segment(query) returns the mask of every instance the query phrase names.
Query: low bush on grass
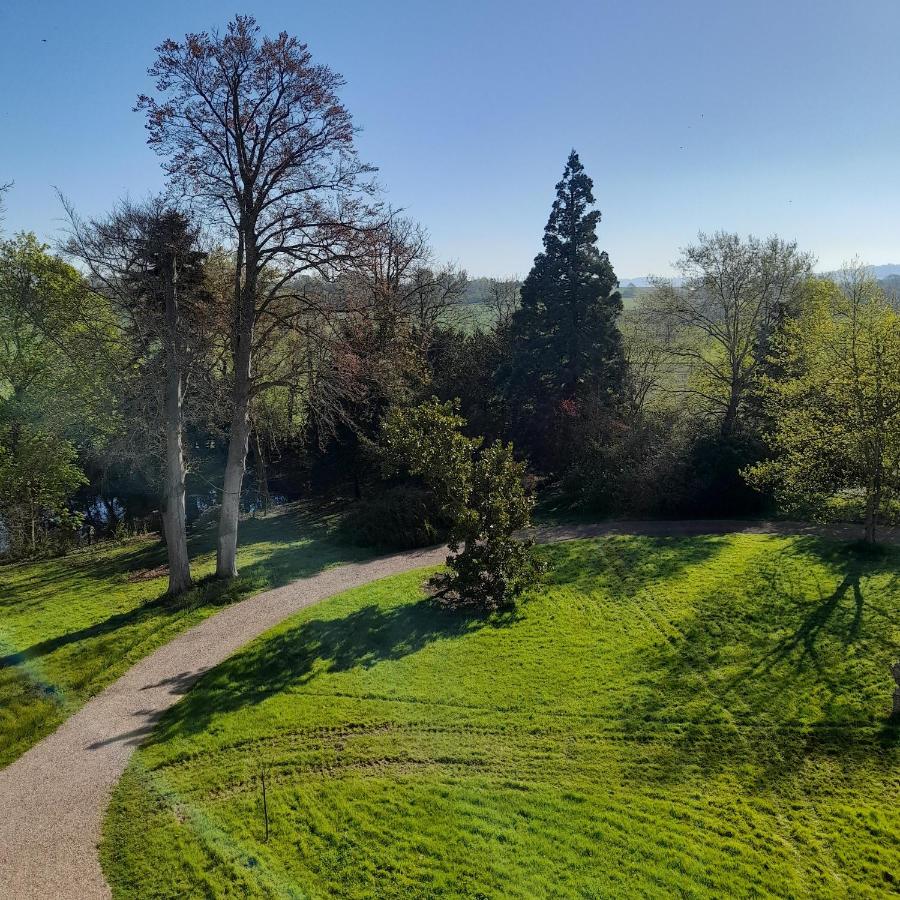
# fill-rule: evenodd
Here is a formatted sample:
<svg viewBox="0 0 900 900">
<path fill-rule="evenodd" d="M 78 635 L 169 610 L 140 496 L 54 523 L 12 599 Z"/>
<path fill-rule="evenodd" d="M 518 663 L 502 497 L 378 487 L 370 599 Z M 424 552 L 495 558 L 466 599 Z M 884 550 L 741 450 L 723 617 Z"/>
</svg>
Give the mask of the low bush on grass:
<svg viewBox="0 0 900 900">
<path fill-rule="evenodd" d="M 447 571 L 436 576 L 432 582 L 446 605 L 477 608 L 489 612 L 514 606 L 519 595 L 538 578 L 541 568 L 533 553 L 532 542 L 517 538 L 515 533 L 529 526 L 534 500 L 524 483 L 525 465 L 514 459 L 512 446 L 498 441 L 480 450 L 481 440 L 464 436 L 465 420 L 460 416 L 458 403 L 441 403 L 434 397 L 431 402 L 409 409 L 395 408 L 387 418 L 383 431 L 385 450 L 391 466 L 401 465 L 431 488 L 444 515 L 451 521 Z"/>
</svg>

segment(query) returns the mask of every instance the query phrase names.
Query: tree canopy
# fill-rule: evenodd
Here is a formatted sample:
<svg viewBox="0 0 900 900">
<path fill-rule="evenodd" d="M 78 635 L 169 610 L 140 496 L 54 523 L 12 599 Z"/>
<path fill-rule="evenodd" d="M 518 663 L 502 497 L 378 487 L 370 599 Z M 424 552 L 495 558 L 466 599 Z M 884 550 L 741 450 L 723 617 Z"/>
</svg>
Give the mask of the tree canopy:
<svg viewBox="0 0 900 900">
<path fill-rule="evenodd" d="M 774 457 L 749 469 L 748 477 L 760 484 L 773 484 L 786 507 L 808 511 L 839 491 L 858 492 L 864 497 L 866 538 L 874 542 L 878 523 L 887 501 L 900 491 L 900 315 L 864 269 L 847 272 L 841 285 L 819 279 L 806 296 L 800 316 L 787 324 L 774 349 L 780 372 L 764 378 L 764 399 L 772 424 L 769 439 Z"/>
</svg>

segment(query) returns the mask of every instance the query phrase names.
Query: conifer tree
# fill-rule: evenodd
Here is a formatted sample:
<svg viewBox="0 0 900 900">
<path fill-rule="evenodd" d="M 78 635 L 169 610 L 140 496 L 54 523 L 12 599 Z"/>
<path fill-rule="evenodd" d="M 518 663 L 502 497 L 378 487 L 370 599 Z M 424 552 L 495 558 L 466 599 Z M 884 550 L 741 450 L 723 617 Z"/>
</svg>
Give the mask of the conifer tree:
<svg viewBox="0 0 900 900">
<path fill-rule="evenodd" d="M 521 289 L 521 305 L 512 322 L 512 349 L 510 359 L 500 374 L 509 406 L 511 427 L 517 441 L 528 450 L 534 464 L 546 469 L 564 464 L 570 429 L 563 424 L 596 417 L 597 412 L 613 408 L 621 395 L 625 376 L 625 361 L 616 319 L 623 308 L 617 279 L 606 252 L 598 250 L 596 228 L 602 214 L 594 207 L 593 184 L 574 150 L 570 153 L 544 233 L 543 247 Z"/>
</svg>

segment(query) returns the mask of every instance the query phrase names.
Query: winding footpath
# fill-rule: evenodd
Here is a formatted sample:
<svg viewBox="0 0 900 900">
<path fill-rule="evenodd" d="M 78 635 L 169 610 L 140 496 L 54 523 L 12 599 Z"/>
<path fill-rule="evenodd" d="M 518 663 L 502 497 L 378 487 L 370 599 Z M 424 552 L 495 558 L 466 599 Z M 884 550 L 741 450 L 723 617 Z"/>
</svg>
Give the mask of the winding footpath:
<svg viewBox="0 0 900 900">
<path fill-rule="evenodd" d="M 234 604 L 211 616 L 149 655 L 85 705 L 62 726 L 0 772 L 0 896 L 14 900 L 61 898 L 87 900 L 112 896 L 101 869 L 97 852 L 103 818 L 112 791 L 133 751 L 150 732 L 162 714 L 189 690 L 201 675 L 247 643 L 297 611 L 346 590 L 384 577 L 443 562 L 447 548 L 430 548 L 336 567 Z M 737 533 L 807 534 L 838 539 L 858 539 L 861 530 L 850 525 L 821 528 L 794 523 L 753 523 L 730 521 L 611 522 L 595 525 L 551 526 L 535 529 L 537 541 L 550 542 L 615 534 L 666 536 Z M 884 529 L 881 540 L 900 545 L 900 529 Z"/>
</svg>

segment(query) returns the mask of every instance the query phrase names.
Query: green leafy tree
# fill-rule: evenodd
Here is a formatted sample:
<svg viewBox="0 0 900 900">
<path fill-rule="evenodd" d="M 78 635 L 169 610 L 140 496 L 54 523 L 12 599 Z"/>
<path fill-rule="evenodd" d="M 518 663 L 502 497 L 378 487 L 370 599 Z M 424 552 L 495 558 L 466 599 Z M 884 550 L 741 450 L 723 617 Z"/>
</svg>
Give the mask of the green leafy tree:
<svg viewBox="0 0 900 900">
<path fill-rule="evenodd" d="M 451 533 L 447 573 L 436 577 L 436 586 L 461 603 L 469 603 L 492 611 L 512 606 L 517 598 L 536 580 L 541 570 L 533 552 L 533 542 L 516 539 L 514 533 L 529 526 L 534 502 L 524 485 L 525 466 L 514 458 L 512 445 L 496 441 L 480 452 L 475 458 L 472 470 L 472 488 L 468 507 Z"/>
<path fill-rule="evenodd" d="M 0 243 L 0 467 L 0 515 L 11 538 L 14 552 L 30 547 L 33 552 L 51 525 L 71 521 L 66 503 L 85 480 L 80 465 L 104 445 L 118 422 L 106 377 L 106 349 L 101 335 L 86 327 L 87 320 L 102 318 L 108 311 L 77 270 L 55 256 L 31 234 L 21 234 Z"/>
<path fill-rule="evenodd" d="M 394 408 L 387 418 L 383 430 L 385 451 L 389 459 L 402 464 L 431 488 L 452 523 L 449 542 L 448 571 L 437 576 L 433 583 L 451 605 L 476 607 L 490 612 L 512 606 L 524 590 L 535 581 L 541 569 L 533 553 L 532 542 L 516 539 L 515 532 L 528 526 L 534 500 L 523 484 L 524 465 L 514 459 L 512 445 L 496 442 L 482 450 L 480 438 L 468 438 L 461 432 L 466 425 L 456 402 L 442 403 L 433 398 L 430 402 L 410 409 Z"/>
<path fill-rule="evenodd" d="M 466 512 L 473 488 L 473 457 L 480 445 L 480 439 L 466 437 L 463 433 L 466 421 L 459 413 L 458 403 L 451 401 L 442 403 L 433 397 L 430 402 L 413 407 L 395 407 L 389 412 L 382 429 L 383 441 L 387 459 L 402 462 L 411 474 L 422 479 L 434 493 L 440 505 L 458 521 Z"/>
<path fill-rule="evenodd" d="M 74 527 L 80 523 L 80 517 L 71 513 L 67 504 L 73 493 L 87 480 L 77 464 L 77 453 L 72 444 L 45 430 L 31 426 L 19 424 L 0 428 L 0 513 L 7 529 L 13 549 L 20 549 L 27 545 L 33 554 L 37 551 L 40 534 L 49 522 Z"/>
<path fill-rule="evenodd" d="M 900 490 L 900 317 L 877 284 L 862 269 L 848 271 L 841 286 L 822 279 L 809 290 L 800 318 L 786 323 L 776 348 L 777 375 L 763 378 L 763 402 L 772 425 L 768 439 L 775 458 L 750 468 L 745 475 L 754 484 L 773 485 L 780 500 L 789 508 L 813 507 L 841 491 L 861 492 L 865 502 L 865 538 L 874 543 L 878 522 L 888 500 Z"/>
<path fill-rule="evenodd" d="M 510 360 L 499 372 L 514 423 L 513 434 L 527 449 L 533 460 L 547 469 L 565 459 L 570 430 L 559 425 L 577 418 L 588 408 L 616 405 L 622 393 L 626 368 L 617 319 L 623 307 L 617 279 L 606 252 L 597 248 L 596 228 L 602 214 L 594 206 L 593 184 L 574 150 L 569 156 L 544 233 L 542 250 L 521 288 L 521 306 L 512 316 Z"/>
<path fill-rule="evenodd" d="M 111 329 L 96 321 L 90 331 L 108 334 L 127 365 L 109 374 L 108 383 L 115 384 L 122 409 L 122 426 L 110 449 L 121 462 L 159 486 L 160 507 L 169 565 L 169 592 L 173 597 L 186 591 L 192 584 L 186 534 L 185 484 L 187 471 L 184 447 L 187 384 L 205 381 L 216 305 L 206 287 L 205 254 L 198 249 L 199 234 L 186 216 L 160 197 L 138 204 L 122 201 L 110 215 L 94 220 L 82 220 L 69 206 L 70 234 L 66 251 L 88 269 L 95 289 L 115 313 L 115 326 Z"/>
<path fill-rule="evenodd" d="M 105 384 L 109 357 L 103 336 L 87 326 L 107 314 L 102 301 L 88 286 L 78 271 L 53 254 L 31 234 L 21 234 L 0 243 L 0 420 L 8 422 L 29 422 L 73 441 L 80 448 L 103 442 L 116 425 L 110 415 L 111 395 Z"/>
</svg>

